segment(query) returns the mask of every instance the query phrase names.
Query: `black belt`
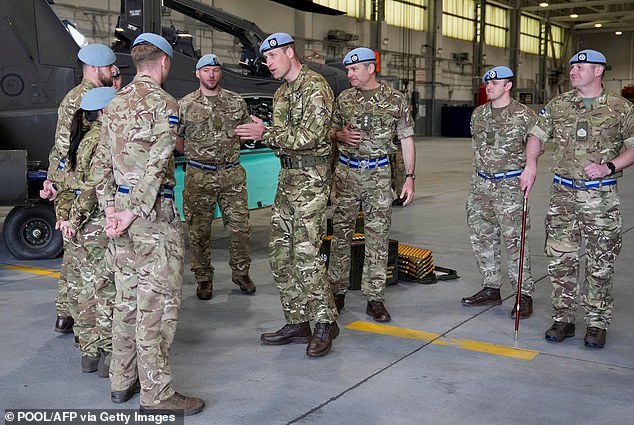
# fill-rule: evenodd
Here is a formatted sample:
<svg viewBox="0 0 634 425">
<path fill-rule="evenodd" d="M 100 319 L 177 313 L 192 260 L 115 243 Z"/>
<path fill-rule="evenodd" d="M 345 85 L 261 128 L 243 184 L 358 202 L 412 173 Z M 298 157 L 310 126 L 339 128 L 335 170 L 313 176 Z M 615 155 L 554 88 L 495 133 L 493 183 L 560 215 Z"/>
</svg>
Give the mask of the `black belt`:
<svg viewBox="0 0 634 425">
<path fill-rule="evenodd" d="M 226 170 L 234 167 L 240 164 L 239 160 L 233 163 L 223 164 L 207 164 L 200 162 L 192 160 L 187 160 L 187 164 L 195 168 L 196 168 L 208 171 Z"/>
<path fill-rule="evenodd" d="M 285 156 L 280 156 L 281 168 L 290 169 L 300 169 L 309 167 L 313 167 L 319 165 L 329 162 L 329 157 L 325 156 L 301 156 L 297 157 Z"/>
<path fill-rule="evenodd" d="M 157 196 L 161 196 L 166 199 L 174 199 L 174 186 L 167 184 L 163 184 L 161 187 L 160 191 Z M 132 189 L 131 187 L 123 185 L 119 185 L 116 190 L 120 193 L 129 194 Z"/>
</svg>

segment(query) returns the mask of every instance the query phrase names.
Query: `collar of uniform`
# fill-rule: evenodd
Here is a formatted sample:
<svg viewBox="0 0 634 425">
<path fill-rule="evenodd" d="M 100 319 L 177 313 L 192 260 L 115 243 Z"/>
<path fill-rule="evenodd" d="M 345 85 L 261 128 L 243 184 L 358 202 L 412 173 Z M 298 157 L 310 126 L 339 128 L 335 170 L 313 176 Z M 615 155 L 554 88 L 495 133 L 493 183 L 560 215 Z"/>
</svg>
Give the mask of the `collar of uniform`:
<svg viewBox="0 0 634 425">
<path fill-rule="evenodd" d="M 147 75 L 142 75 L 136 74 L 133 80 L 134 81 L 141 81 L 157 87 L 161 88 L 160 84 L 155 80 L 151 77 Z"/>
<path fill-rule="evenodd" d="M 372 96 L 374 97 L 383 98 L 386 96 L 386 92 L 390 89 L 389 88 L 385 82 L 381 81 L 379 81 L 379 90 Z M 361 90 L 357 88 L 353 88 L 356 90 L 356 95 L 358 99 L 362 102 L 365 102 L 365 99 Z"/>
<path fill-rule="evenodd" d="M 610 93 L 605 87 L 602 87 L 601 93 L 595 98 L 593 103 L 602 104 L 606 104 L 607 102 L 607 98 Z M 583 99 L 576 90 L 572 90 L 573 99 L 576 104 L 583 105 L 585 106 L 583 102 Z"/>
<path fill-rule="evenodd" d="M 83 77 L 80 84 L 83 86 L 87 87 L 88 89 L 92 89 L 97 87 L 97 85 L 93 82 Z"/>
<path fill-rule="evenodd" d="M 197 89 L 196 100 L 201 103 L 205 104 L 209 104 L 209 101 L 206 95 L 204 95 L 200 89 L 201 88 Z M 223 99 L 225 96 L 225 91 L 221 88 L 219 88 L 219 91 L 217 97 L 219 99 Z"/>
<path fill-rule="evenodd" d="M 303 83 L 309 71 L 309 69 L 307 65 L 306 64 L 302 64 L 302 66 L 298 75 L 296 79 L 291 82 L 286 82 L 287 85 L 289 89 L 294 90 L 292 91 L 299 89 Z"/>
</svg>

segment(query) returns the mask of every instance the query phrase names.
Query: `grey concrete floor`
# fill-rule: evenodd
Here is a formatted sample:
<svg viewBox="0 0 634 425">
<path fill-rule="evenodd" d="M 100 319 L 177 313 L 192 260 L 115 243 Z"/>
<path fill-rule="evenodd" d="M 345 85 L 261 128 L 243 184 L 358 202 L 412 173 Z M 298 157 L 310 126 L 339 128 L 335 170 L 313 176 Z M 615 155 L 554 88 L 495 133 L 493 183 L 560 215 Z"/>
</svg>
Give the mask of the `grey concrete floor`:
<svg viewBox="0 0 634 425">
<path fill-rule="evenodd" d="M 429 285 L 402 282 L 387 289 L 387 306 L 393 318 L 387 335 L 367 331 L 374 323 L 365 313 L 365 300 L 359 291 L 350 292 L 339 321 L 342 330 L 330 354 L 320 359 L 307 358 L 304 345 L 264 346 L 259 343 L 259 333 L 278 329 L 284 320 L 267 261 L 269 208 L 253 212 L 252 275 L 258 287 L 256 296 L 242 295 L 230 281 L 226 235 L 220 223 L 214 224 L 215 292 L 212 301 L 198 301 L 193 276 L 186 266 L 182 313 L 171 357 L 175 387 L 181 392 L 202 397 L 208 405 L 202 413 L 185 419 L 185 424 L 436 424 L 549 424 L 558 425 L 587 424 L 632 425 L 634 414 L 634 337 L 631 280 L 634 269 L 634 176 L 630 169 L 620 181 L 624 224 L 623 249 L 616 265 L 614 317 L 604 350 L 591 350 L 583 347 L 584 324 L 581 314 L 577 319 L 577 335 L 558 345 L 544 341 L 544 332 L 550 325 L 550 286 L 543 253 L 545 213 L 550 179 L 550 151 L 540 161 L 538 178 L 530 200 L 532 227 L 529 234 L 536 289 L 534 316 L 521 322 L 518 341 L 514 340 L 514 321 L 509 317 L 514 300 L 510 283 L 503 286 L 504 305 L 487 308 L 462 308 L 460 299 L 479 290 L 480 279 L 467 236 L 464 203 L 472 169 L 469 139 L 417 139 L 417 194 L 412 206 L 394 209 L 392 239 L 432 250 L 435 264 L 457 270 L 461 278 Z M 120 406 L 109 402 L 109 381 L 80 371 L 78 349 L 73 347 L 72 336 L 53 333 L 55 278 L 5 268 L 14 264 L 58 270 L 61 260 L 26 262 L 16 261 L 0 245 L 0 408 L 138 409 L 138 396 Z M 513 353 L 529 354 L 529 359 L 513 358 Z"/>
</svg>

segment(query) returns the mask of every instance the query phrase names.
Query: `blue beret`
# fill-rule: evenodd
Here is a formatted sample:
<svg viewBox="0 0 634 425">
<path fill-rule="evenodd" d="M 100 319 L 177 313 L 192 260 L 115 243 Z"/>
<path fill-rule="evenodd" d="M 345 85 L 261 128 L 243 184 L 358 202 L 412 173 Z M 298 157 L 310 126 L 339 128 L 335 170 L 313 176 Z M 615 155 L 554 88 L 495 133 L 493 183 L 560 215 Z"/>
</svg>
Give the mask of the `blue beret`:
<svg viewBox="0 0 634 425">
<path fill-rule="evenodd" d="M 134 41 L 132 47 L 141 44 L 149 43 L 155 46 L 161 50 L 170 57 L 174 56 L 173 55 L 173 49 L 169 42 L 163 37 L 153 33 L 141 33 Z"/>
<path fill-rule="evenodd" d="M 484 73 L 482 80 L 484 84 L 485 83 L 490 80 L 505 79 L 510 79 L 514 77 L 513 71 L 509 68 L 505 66 L 497 66 Z"/>
<path fill-rule="evenodd" d="M 350 65 L 355 63 L 371 61 L 376 61 L 376 56 L 374 51 L 368 48 L 364 47 L 360 47 L 354 49 L 347 53 L 343 60 L 343 65 Z"/>
<path fill-rule="evenodd" d="M 286 46 L 294 43 L 294 40 L 288 33 L 279 32 L 272 34 L 263 41 L 259 49 L 260 53 L 263 53 L 276 48 Z"/>
<path fill-rule="evenodd" d="M 78 58 L 81 62 L 90 66 L 103 67 L 112 65 L 116 60 L 116 56 L 112 50 L 109 47 L 102 44 L 94 43 L 96 44 L 89 44 L 81 48 L 78 53 Z"/>
<path fill-rule="evenodd" d="M 580 51 L 571 57 L 568 64 L 581 63 L 589 63 L 606 65 L 606 57 L 601 53 L 595 50 L 586 49 Z"/>
<path fill-rule="evenodd" d="M 221 65 L 218 60 L 218 57 L 214 54 L 206 54 L 200 58 L 196 65 L 196 70 L 198 70 L 203 67 L 208 66 L 219 66 Z"/>
<path fill-rule="evenodd" d="M 98 87 L 90 90 L 83 95 L 80 105 L 80 108 L 87 111 L 94 111 L 102 109 L 106 107 L 110 101 L 114 98 L 116 94 L 116 90 L 112 87 Z"/>
</svg>

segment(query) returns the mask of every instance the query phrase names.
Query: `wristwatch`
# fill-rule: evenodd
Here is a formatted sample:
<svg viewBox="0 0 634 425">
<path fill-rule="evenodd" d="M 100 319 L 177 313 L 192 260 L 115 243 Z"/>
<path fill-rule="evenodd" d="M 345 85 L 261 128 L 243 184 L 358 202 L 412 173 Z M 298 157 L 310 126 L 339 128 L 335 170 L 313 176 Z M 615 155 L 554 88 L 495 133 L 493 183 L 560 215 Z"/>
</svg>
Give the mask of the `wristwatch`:
<svg viewBox="0 0 634 425">
<path fill-rule="evenodd" d="M 409 173 L 404 176 L 407 178 L 409 177 L 412 178 L 412 180 L 415 180 L 416 176 L 414 173 Z"/>
<path fill-rule="evenodd" d="M 616 171 L 616 166 L 610 161 L 605 164 L 610 170 L 610 174 L 607 175 L 611 175 L 615 173 Z"/>
</svg>

